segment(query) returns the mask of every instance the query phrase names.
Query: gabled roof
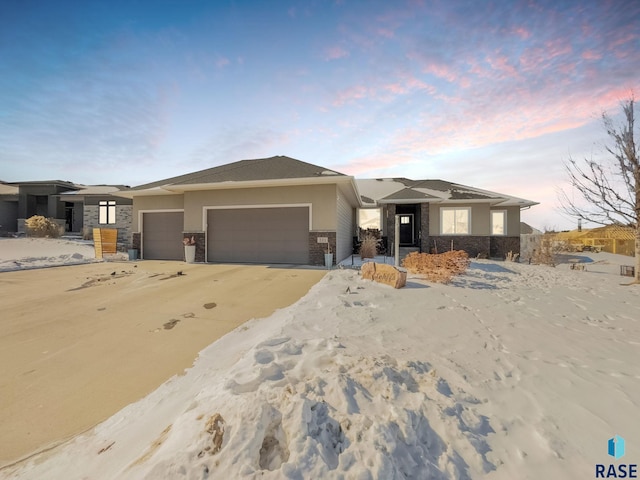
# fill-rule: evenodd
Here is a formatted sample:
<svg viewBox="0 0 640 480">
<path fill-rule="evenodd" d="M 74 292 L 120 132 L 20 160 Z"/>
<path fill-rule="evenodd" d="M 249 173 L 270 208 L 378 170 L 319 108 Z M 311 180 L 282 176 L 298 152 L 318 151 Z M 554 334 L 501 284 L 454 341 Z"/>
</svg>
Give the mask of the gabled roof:
<svg viewBox="0 0 640 480">
<path fill-rule="evenodd" d="M 523 234 L 541 234 L 543 233 L 539 230 L 535 228 L 524 222 L 520 222 L 520 233 Z"/>
<path fill-rule="evenodd" d="M 322 167 L 284 156 L 277 156 L 268 158 L 248 160 L 243 160 L 191 173 L 154 182 L 134 187 L 134 190 L 145 190 L 168 186 L 180 186 L 210 184 L 214 184 L 226 182 L 243 182 L 289 179 L 336 177 L 346 177 L 345 175 Z"/>
<path fill-rule="evenodd" d="M 438 179 L 420 180 L 412 180 L 405 178 L 381 178 L 377 179 L 362 179 L 356 180 L 363 203 L 372 207 L 380 204 L 395 203 L 399 204 L 404 203 L 486 203 L 498 206 L 518 206 L 523 207 L 536 205 L 536 202 L 450 182 Z"/>
<path fill-rule="evenodd" d="M 363 206 L 353 177 L 319 166 L 284 156 L 240 161 L 150 183 L 138 186 L 128 190 L 112 193 L 117 196 L 132 199 L 136 197 L 151 196 L 180 195 L 186 192 L 231 189 L 266 187 L 280 187 L 314 185 L 337 185 L 341 192 L 349 198 L 349 202 L 355 206 Z"/>
</svg>

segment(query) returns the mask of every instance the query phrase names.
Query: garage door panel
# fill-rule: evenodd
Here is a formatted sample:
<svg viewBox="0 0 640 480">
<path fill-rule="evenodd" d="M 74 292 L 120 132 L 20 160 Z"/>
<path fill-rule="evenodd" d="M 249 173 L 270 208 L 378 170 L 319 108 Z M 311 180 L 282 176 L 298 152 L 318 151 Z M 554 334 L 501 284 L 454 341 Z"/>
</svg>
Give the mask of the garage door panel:
<svg viewBox="0 0 640 480">
<path fill-rule="evenodd" d="M 213 209 L 208 211 L 208 257 L 209 261 L 252 263 L 293 263 L 304 264 L 308 263 L 308 247 L 309 213 L 308 207 L 272 207 L 267 208 Z"/>
<path fill-rule="evenodd" d="M 182 240 L 183 236 L 184 212 L 150 212 L 148 213 L 143 213 L 142 231 L 142 253 L 144 259 L 175 260 L 183 260 L 183 247 Z"/>
</svg>

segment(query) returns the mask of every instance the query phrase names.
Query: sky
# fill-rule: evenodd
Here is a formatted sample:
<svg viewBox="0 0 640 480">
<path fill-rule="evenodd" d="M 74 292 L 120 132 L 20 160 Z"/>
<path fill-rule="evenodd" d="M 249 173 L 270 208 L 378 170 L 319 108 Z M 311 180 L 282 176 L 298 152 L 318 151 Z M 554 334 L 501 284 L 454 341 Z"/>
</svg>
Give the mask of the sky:
<svg viewBox="0 0 640 480">
<path fill-rule="evenodd" d="M 285 155 L 361 178 L 394 177 L 446 180 L 541 202 L 522 214 L 523 220 L 538 228 L 572 229 L 577 223 L 559 210 L 558 189 L 568 189 L 564 165 L 568 159 L 603 158 L 607 138 L 600 118 L 604 111 L 616 118 L 622 101 L 640 92 L 640 1 L 417 1 L 190 1 L 166 0 L 58 1 L 0 0 L 0 179 L 7 182 L 57 179 L 86 184 L 123 184 L 133 186 L 240 160 Z"/>
</svg>

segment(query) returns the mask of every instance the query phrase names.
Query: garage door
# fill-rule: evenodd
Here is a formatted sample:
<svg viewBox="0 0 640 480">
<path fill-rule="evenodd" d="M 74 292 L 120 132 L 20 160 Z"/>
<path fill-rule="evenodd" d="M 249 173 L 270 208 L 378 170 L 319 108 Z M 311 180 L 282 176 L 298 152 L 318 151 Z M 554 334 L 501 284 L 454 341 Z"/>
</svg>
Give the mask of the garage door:
<svg viewBox="0 0 640 480">
<path fill-rule="evenodd" d="M 208 260 L 215 262 L 274 263 L 308 264 L 309 259 L 308 241 L 309 235 L 309 207 L 284 207 L 272 208 L 264 208 L 216 209 L 208 210 L 208 234 L 207 238 Z"/>
<path fill-rule="evenodd" d="M 184 212 L 155 212 L 153 213 L 143 213 L 142 226 L 142 254 L 144 259 L 183 260 L 184 254 L 184 249 L 182 241 L 183 237 Z"/>
</svg>

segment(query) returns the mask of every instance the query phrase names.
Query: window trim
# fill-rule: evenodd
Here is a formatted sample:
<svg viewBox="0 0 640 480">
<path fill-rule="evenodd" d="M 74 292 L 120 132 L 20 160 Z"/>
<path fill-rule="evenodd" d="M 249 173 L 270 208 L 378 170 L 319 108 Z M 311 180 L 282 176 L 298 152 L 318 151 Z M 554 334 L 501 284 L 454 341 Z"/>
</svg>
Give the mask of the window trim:
<svg viewBox="0 0 640 480">
<path fill-rule="evenodd" d="M 490 210 L 490 226 L 491 236 L 507 236 L 507 210 Z M 495 233 L 494 226 L 494 216 L 493 218 L 494 213 L 501 213 L 503 218 L 503 233 Z"/>
<path fill-rule="evenodd" d="M 116 214 L 116 208 L 117 204 L 115 200 L 100 200 L 98 205 L 99 209 L 98 214 L 98 223 L 101 225 L 113 225 L 117 223 Z M 102 222 L 103 218 L 103 211 L 104 213 L 104 222 Z"/>
<path fill-rule="evenodd" d="M 472 236 L 472 207 L 468 206 L 469 207 L 440 207 L 440 235 L 447 236 Z M 450 211 L 452 210 L 454 211 L 459 210 L 466 210 L 468 217 L 467 233 L 460 233 L 456 232 L 452 233 L 444 233 L 444 227 L 443 216 L 445 211 Z"/>
</svg>

